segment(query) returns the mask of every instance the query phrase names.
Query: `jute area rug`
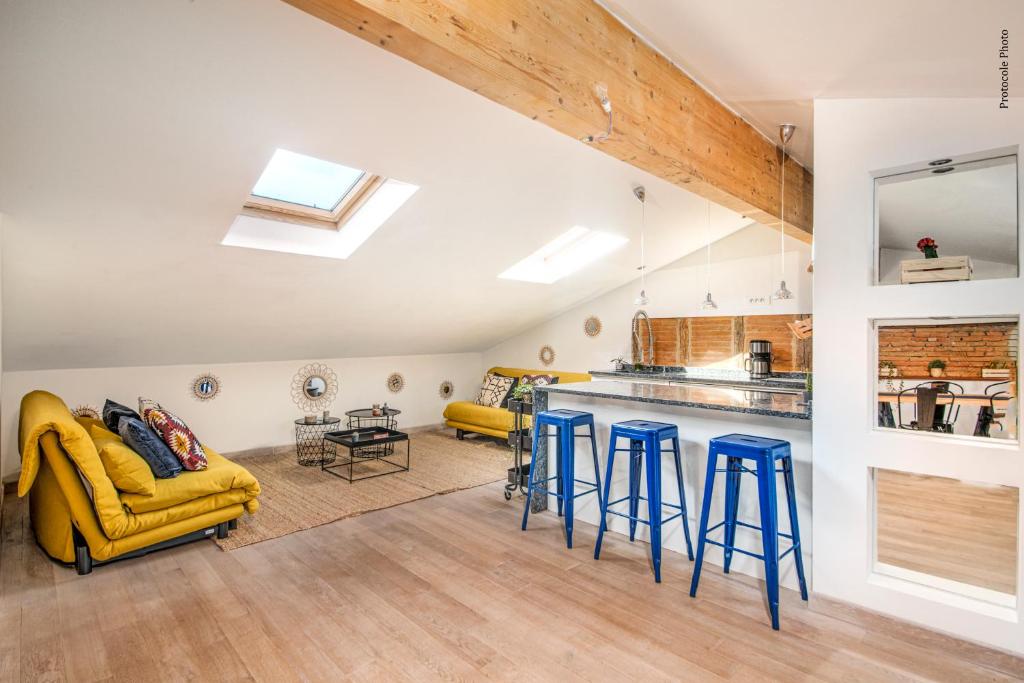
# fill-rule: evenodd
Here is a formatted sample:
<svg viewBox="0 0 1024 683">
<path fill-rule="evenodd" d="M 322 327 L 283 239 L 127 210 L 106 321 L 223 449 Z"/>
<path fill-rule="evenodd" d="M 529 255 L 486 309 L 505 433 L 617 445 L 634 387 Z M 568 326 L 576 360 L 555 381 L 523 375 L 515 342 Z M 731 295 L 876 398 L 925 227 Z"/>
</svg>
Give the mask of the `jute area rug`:
<svg viewBox="0 0 1024 683">
<path fill-rule="evenodd" d="M 507 446 L 490 439 L 474 438 L 458 441 L 453 430 L 416 430 L 410 434 L 411 448 L 411 470 L 351 483 L 321 470 L 319 466 L 305 467 L 297 464 L 294 449 L 268 454 L 233 456 L 233 460 L 245 467 L 257 478 L 261 487 L 260 508 L 255 515 L 244 515 L 227 539 L 215 541 L 223 550 L 230 550 L 368 512 L 432 496 L 483 485 L 507 478 L 507 468 L 512 467 L 512 453 Z M 392 460 L 404 462 L 405 443 L 398 443 Z M 339 446 L 338 459 L 347 459 L 348 450 Z M 371 463 L 362 466 L 369 469 L 377 465 Z"/>
</svg>

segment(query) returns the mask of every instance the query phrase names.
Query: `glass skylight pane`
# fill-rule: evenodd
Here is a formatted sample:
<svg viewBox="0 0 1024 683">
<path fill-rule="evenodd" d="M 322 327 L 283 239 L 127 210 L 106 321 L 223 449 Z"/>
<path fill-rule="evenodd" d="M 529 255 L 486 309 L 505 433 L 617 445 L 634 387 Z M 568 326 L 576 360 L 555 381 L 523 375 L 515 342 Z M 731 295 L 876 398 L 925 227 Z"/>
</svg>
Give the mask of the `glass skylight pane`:
<svg viewBox="0 0 1024 683">
<path fill-rule="evenodd" d="M 365 173 L 362 171 L 278 148 L 251 192 L 255 196 L 332 212 Z"/>
<path fill-rule="evenodd" d="M 628 239 L 619 235 L 591 230 L 581 226 L 575 226 L 532 254 L 500 274 L 498 278 L 550 284 L 577 271 L 627 243 Z"/>
</svg>

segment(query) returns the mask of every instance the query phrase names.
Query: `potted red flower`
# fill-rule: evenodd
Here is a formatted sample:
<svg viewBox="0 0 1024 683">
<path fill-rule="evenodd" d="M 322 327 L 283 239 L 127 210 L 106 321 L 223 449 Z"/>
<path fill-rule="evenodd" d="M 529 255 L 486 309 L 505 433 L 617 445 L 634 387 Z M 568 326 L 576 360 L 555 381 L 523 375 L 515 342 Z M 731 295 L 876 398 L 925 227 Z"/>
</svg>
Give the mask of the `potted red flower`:
<svg viewBox="0 0 1024 683">
<path fill-rule="evenodd" d="M 917 243 L 917 249 L 924 253 L 926 259 L 938 258 L 937 245 L 933 239 L 929 237 L 922 237 Z"/>
</svg>

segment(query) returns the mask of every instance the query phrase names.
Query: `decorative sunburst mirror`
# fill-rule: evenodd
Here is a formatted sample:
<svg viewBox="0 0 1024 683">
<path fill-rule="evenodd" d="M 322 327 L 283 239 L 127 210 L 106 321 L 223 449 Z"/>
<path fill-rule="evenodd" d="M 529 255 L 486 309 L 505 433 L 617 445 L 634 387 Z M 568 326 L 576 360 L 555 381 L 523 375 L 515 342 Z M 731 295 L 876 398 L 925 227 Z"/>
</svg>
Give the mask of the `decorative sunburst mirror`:
<svg viewBox="0 0 1024 683">
<path fill-rule="evenodd" d="M 211 373 L 207 373 L 197 376 L 193 381 L 191 387 L 192 394 L 195 399 L 202 401 L 208 401 L 213 399 L 220 393 L 222 386 L 220 379 Z"/>
<path fill-rule="evenodd" d="M 452 381 L 446 380 L 442 381 L 439 387 L 439 397 L 446 400 L 451 398 L 454 391 L 454 387 Z"/>
<path fill-rule="evenodd" d="M 589 316 L 584 322 L 583 326 L 585 334 L 589 337 L 596 337 L 602 332 L 602 321 L 596 316 Z"/>
<path fill-rule="evenodd" d="M 97 420 L 101 419 L 101 415 L 98 409 L 92 405 L 84 404 L 78 406 L 71 411 L 73 416 L 78 417 L 97 419 Z"/>
<path fill-rule="evenodd" d="M 338 394 L 338 379 L 336 373 L 329 367 L 321 363 L 310 363 L 303 367 L 292 377 L 291 392 L 293 400 L 300 409 L 309 412 L 318 412 L 330 406 Z"/>
<path fill-rule="evenodd" d="M 395 372 L 388 376 L 386 383 L 387 388 L 390 392 L 395 393 L 401 392 L 405 385 L 405 380 L 402 374 Z"/>
<path fill-rule="evenodd" d="M 541 363 L 546 366 L 550 366 L 554 362 L 556 354 L 553 348 L 549 345 L 545 345 L 540 348 L 538 356 Z"/>
</svg>

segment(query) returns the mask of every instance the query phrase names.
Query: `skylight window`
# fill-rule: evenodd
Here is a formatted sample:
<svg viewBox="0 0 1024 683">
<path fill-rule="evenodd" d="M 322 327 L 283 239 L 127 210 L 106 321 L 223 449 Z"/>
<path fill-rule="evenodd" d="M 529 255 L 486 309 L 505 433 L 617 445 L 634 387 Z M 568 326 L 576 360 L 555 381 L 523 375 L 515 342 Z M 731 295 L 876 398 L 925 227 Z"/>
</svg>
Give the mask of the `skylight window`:
<svg viewBox="0 0 1024 683">
<path fill-rule="evenodd" d="M 575 226 L 529 256 L 514 265 L 498 276 L 503 279 L 518 280 L 546 284 L 551 284 L 579 270 L 627 243 L 628 239 L 622 236 L 593 230 L 580 226 Z"/>
<path fill-rule="evenodd" d="M 277 148 L 252 190 L 243 212 L 252 215 L 261 215 L 266 218 L 303 224 L 307 226 L 337 230 L 383 185 L 386 179 L 362 170 Z"/>
<path fill-rule="evenodd" d="M 363 171 L 281 149 L 277 149 L 251 192 L 254 197 L 272 200 L 333 212 L 344 198 L 365 175 Z"/>
<path fill-rule="evenodd" d="M 380 227 L 418 190 L 418 186 L 383 177 L 361 170 L 277 148 L 221 244 L 225 245 L 339 259 L 347 258 Z"/>
</svg>

